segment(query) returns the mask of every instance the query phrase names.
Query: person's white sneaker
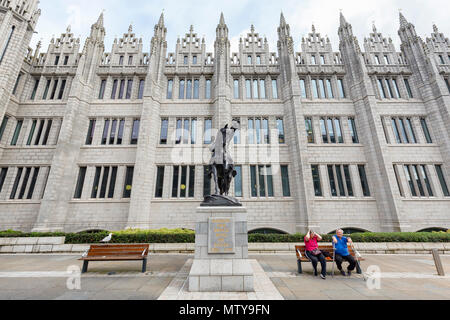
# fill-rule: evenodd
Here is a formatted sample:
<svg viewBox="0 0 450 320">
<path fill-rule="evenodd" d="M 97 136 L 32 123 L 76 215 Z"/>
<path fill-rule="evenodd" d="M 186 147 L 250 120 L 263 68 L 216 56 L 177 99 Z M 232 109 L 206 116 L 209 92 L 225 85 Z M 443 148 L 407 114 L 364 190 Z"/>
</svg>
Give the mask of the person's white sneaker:
<svg viewBox="0 0 450 320">
<path fill-rule="evenodd" d="M 320 274 L 320 276 L 323 280 L 327 279 L 325 278 L 327 277 L 322 274 Z"/>
</svg>

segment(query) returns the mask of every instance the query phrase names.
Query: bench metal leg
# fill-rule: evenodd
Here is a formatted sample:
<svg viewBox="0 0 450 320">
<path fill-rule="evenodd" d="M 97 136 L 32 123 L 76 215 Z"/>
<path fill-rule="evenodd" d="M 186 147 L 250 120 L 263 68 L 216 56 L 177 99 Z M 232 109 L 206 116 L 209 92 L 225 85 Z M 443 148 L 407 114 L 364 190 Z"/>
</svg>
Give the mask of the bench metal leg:
<svg viewBox="0 0 450 320">
<path fill-rule="evenodd" d="M 362 274 L 362 270 L 361 269 L 360 264 L 361 263 L 357 262 L 356 267 L 357 274 Z"/>
<path fill-rule="evenodd" d="M 89 262 L 85 260 L 83 262 L 82 273 L 86 273 L 88 269 L 88 264 Z"/>
<path fill-rule="evenodd" d="M 146 271 L 147 263 L 147 259 L 144 259 L 143 262 L 142 269 L 142 273 L 145 273 Z"/>
<path fill-rule="evenodd" d="M 302 274 L 302 268 L 301 261 L 299 260 L 297 260 L 298 272 L 300 274 Z"/>
</svg>

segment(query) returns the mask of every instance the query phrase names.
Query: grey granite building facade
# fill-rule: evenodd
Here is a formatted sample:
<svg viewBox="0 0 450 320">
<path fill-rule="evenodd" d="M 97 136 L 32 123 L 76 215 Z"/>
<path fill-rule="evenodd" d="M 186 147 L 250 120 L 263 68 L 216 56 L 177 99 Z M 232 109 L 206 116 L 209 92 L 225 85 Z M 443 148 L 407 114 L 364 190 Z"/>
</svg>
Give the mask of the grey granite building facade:
<svg viewBox="0 0 450 320">
<path fill-rule="evenodd" d="M 334 51 L 329 40 L 313 29 L 300 45 L 294 43 L 288 24 L 281 14 L 277 48 L 270 48 L 266 39 L 259 36 L 254 27 L 239 43 L 239 53 L 231 52 L 227 25 L 222 14 L 217 26 L 214 52 L 207 52 L 205 40 L 199 38 L 192 28 L 176 43 L 175 52 L 168 50 L 163 14 L 156 24 L 150 46 L 136 37 L 131 26 L 121 39 L 115 39 L 110 53 L 104 48 L 105 30 L 103 13 L 92 26 L 90 35 L 83 44 L 68 29 L 41 54 L 40 43 L 35 51 L 28 47 L 40 13 L 37 1 L 0 0 L 0 212 L 0 229 L 74 232 L 97 229 L 152 228 L 195 228 L 195 209 L 212 187 L 208 182 L 209 145 L 217 129 L 234 120 L 240 121 L 241 129 L 234 138 L 233 155 L 238 173 L 231 192 L 247 207 L 249 231 L 268 229 L 287 233 L 302 232 L 309 228 L 328 234 L 338 227 L 374 231 L 416 231 L 433 228 L 447 229 L 450 223 L 450 42 L 435 26 L 430 38 L 423 40 L 416 34 L 415 27 L 400 14 L 400 51 L 375 28 L 360 46 L 343 14 L 338 22 L 339 51 Z"/>
</svg>

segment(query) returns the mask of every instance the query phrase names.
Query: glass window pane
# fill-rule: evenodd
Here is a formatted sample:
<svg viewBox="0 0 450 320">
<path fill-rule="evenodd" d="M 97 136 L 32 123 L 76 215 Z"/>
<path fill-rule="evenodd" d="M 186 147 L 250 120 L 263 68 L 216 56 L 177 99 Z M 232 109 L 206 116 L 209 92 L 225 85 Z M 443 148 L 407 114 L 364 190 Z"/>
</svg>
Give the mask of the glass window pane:
<svg viewBox="0 0 450 320">
<path fill-rule="evenodd" d="M 331 143 L 336 143 L 336 139 L 334 131 L 332 118 L 328 118 L 327 121 L 328 131 Z"/>
<path fill-rule="evenodd" d="M 348 122 L 353 143 L 359 143 L 359 139 L 358 136 L 355 122 L 354 118 L 350 118 L 349 117 Z"/>
<path fill-rule="evenodd" d="M 161 122 L 161 129 L 160 140 L 160 144 L 167 144 L 168 134 L 168 119 L 162 119 Z"/>
<path fill-rule="evenodd" d="M 187 80 L 186 95 L 186 99 L 192 99 L 192 80 Z"/>
<path fill-rule="evenodd" d="M 319 166 L 317 165 L 311 165 L 314 188 L 315 196 L 322 196 L 321 182 L 320 177 Z"/>
<path fill-rule="evenodd" d="M 209 166 L 204 166 L 203 179 L 203 196 L 206 196 L 211 195 L 211 181 L 210 170 L 210 166 L 208 165 Z"/>
<path fill-rule="evenodd" d="M 314 137 L 313 127 L 312 123 L 312 119 L 310 118 L 306 118 L 305 121 L 305 125 L 306 129 L 307 139 L 308 143 L 313 143 L 315 142 Z"/>
<path fill-rule="evenodd" d="M 426 168 L 424 165 L 420 165 L 419 168 L 421 174 L 424 182 L 426 186 L 428 194 L 428 196 L 432 197 L 433 196 L 433 192 L 431 186 L 428 176 Z"/>
<path fill-rule="evenodd" d="M 273 184 L 272 167 L 270 166 L 266 166 L 265 170 L 266 175 L 267 185 L 268 197 L 273 197 L 274 195 Z"/>
<path fill-rule="evenodd" d="M 235 166 L 235 169 L 237 174 L 235 178 L 234 177 L 235 191 L 235 197 L 242 197 L 242 167 L 240 166 Z"/>
<path fill-rule="evenodd" d="M 404 79 L 404 81 L 409 97 L 409 98 L 413 98 L 412 90 L 411 89 L 408 79 Z"/>
<path fill-rule="evenodd" d="M 354 196 L 352 184 L 350 172 L 348 164 L 343 166 L 345 178 L 347 190 L 348 191 L 348 195 L 349 197 L 353 197 Z"/>
<path fill-rule="evenodd" d="M 85 167 L 80 167 L 79 170 L 79 174 L 78 176 L 77 183 L 74 196 L 75 199 L 80 199 L 82 195 L 82 192 L 85 179 L 86 172 L 87 168 Z"/>
<path fill-rule="evenodd" d="M 321 95 L 320 97 L 321 99 L 325 99 L 326 98 L 325 89 L 324 81 L 323 79 L 319 79 L 320 95 Z"/>
<path fill-rule="evenodd" d="M 327 88 L 328 98 L 334 98 L 334 96 L 332 88 L 331 79 L 328 79 L 326 80 L 327 84 Z"/>
<path fill-rule="evenodd" d="M 253 119 L 248 119 L 248 143 L 250 144 L 254 144 L 254 124 Z"/>
<path fill-rule="evenodd" d="M 111 99 L 115 99 L 116 98 L 116 94 L 118 82 L 117 78 L 116 80 L 113 81 L 113 85 L 111 93 Z"/>
<path fill-rule="evenodd" d="M 189 166 L 189 192 L 188 196 L 191 198 L 195 197 L 194 196 L 195 190 L 195 166 Z"/>
<path fill-rule="evenodd" d="M 97 167 L 96 168 L 93 185 L 91 194 L 91 198 L 95 199 L 96 198 L 97 198 L 98 189 L 100 177 L 102 167 Z"/>
<path fill-rule="evenodd" d="M 205 119 L 204 137 L 204 144 L 211 144 L 211 140 L 212 134 L 211 130 L 212 128 L 212 120 L 210 119 Z"/>
<path fill-rule="evenodd" d="M 340 123 L 340 119 L 336 118 L 335 117 L 334 121 L 336 132 L 337 137 L 337 141 L 340 143 L 344 143 L 344 141 L 343 137 Z"/>
<path fill-rule="evenodd" d="M 180 80 L 179 83 L 179 99 L 184 99 L 185 86 L 185 82 L 184 80 Z"/>
<path fill-rule="evenodd" d="M 288 166 L 281 166 L 282 185 L 283 191 L 283 196 L 285 197 L 289 197 L 291 196 L 290 189 L 289 175 L 288 170 Z"/>
<path fill-rule="evenodd" d="M 167 99 L 172 99 L 173 87 L 173 80 L 168 80 L 167 96 Z"/>
<path fill-rule="evenodd" d="M 285 138 L 284 123 L 282 118 L 278 118 L 277 121 L 278 136 L 279 140 L 279 144 L 284 144 L 285 142 Z"/>
<path fill-rule="evenodd" d="M 256 138 L 256 142 L 257 144 L 261 144 L 262 143 L 261 138 L 261 120 L 260 118 L 256 118 L 255 121 L 255 126 Z"/>
<path fill-rule="evenodd" d="M 140 125 L 140 121 L 139 119 L 135 119 L 133 123 L 132 133 L 131 142 L 132 145 L 136 145 L 138 142 L 139 133 Z"/>
<path fill-rule="evenodd" d="M 239 98 L 239 81 L 240 80 L 236 79 L 234 81 L 234 98 L 237 99 Z"/>
<path fill-rule="evenodd" d="M 139 85 L 138 99 L 142 99 L 143 97 L 145 84 L 145 80 L 142 80 L 141 78 Z"/>
<path fill-rule="evenodd" d="M 430 144 L 433 143 L 432 140 L 425 118 L 422 118 L 420 119 L 422 128 L 427 142 L 428 143 Z"/>
<path fill-rule="evenodd" d="M 449 197 L 450 195 L 450 193 L 445 179 L 443 170 L 442 169 L 442 165 L 435 165 L 436 172 L 438 176 L 441 186 L 444 196 Z"/>
<path fill-rule="evenodd" d="M 211 81 L 212 80 L 208 79 L 206 81 L 206 88 L 205 97 L 206 99 L 210 99 L 211 97 Z"/>
<path fill-rule="evenodd" d="M 196 144 L 196 136 L 197 134 L 196 129 L 197 125 L 197 121 L 195 118 L 191 120 L 191 144 Z"/>
<path fill-rule="evenodd" d="M 163 194 L 164 176 L 165 171 L 165 167 L 163 166 L 158 166 L 157 169 L 157 177 L 156 186 L 155 197 L 158 198 L 162 198 Z"/>
<path fill-rule="evenodd" d="M 379 91 L 381 98 L 385 99 L 386 98 L 386 94 L 384 89 L 383 84 L 381 79 L 378 79 L 378 83 Z"/>
<path fill-rule="evenodd" d="M 251 80 L 246 80 L 246 97 L 247 99 L 251 99 L 252 98 L 251 93 Z"/>
<path fill-rule="evenodd" d="M 262 99 L 266 99 L 265 81 L 266 80 L 260 80 L 260 98 Z"/>
<path fill-rule="evenodd" d="M 330 188 L 331 194 L 332 196 L 337 197 L 337 190 L 336 183 L 333 170 L 333 166 L 331 165 L 329 165 L 327 166 L 329 179 L 330 184 Z"/>
<path fill-rule="evenodd" d="M 253 80 L 253 97 L 254 99 L 258 99 L 259 95 L 258 88 L 258 80 Z"/>
<path fill-rule="evenodd" d="M 340 98 L 345 98 L 345 91 L 343 81 L 342 79 L 338 79 L 339 89 Z"/>
<path fill-rule="evenodd" d="M 340 196 L 344 196 L 346 195 L 345 192 L 344 184 L 341 170 L 341 166 L 340 165 L 336 165 L 335 168 L 337 178 L 339 189 L 339 194 Z"/>
<path fill-rule="evenodd" d="M 406 178 L 410 188 L 411 194 L 413 196 L 417 196 L 413 181 L 412 180 L 409 167 L 408 165 L 404 165 L 404 170 Z"/>
<path fill-rule="evenodd" d="M 258 166 L 259 182 L 259 196 L 262 197 L 266 197 L 266 192 L 265 177 L 266 173 L 265 166 Z"/>
<path fill-rule="evenodd" d="M 179 172 L 179 166 L 174 166 L 173 169 L 173 174 L 172 191 L 172 197 L 176 198 L 177 196 L 178 198 L 178 190 Z"/>
<path fill-rule="evenodd" d="M 311 81 L 311 85 L 314 99 L 315 98 L 319 98 L 319 95 L 317 85 L 317 80 L 313 79 Z"/>
<path fill-rule="evenodd" d="M 257 197 L 257 189 L 256 172 L 256 166 L 250 166 L 251 182 L 251 196 L 253 197 Z"/>
<path fill-rule="evenodd" d="M 11 143 L 11 146 L 16 146 L 19 137 L 23 122 L 23 120 L 18 120 L 16 126 Z"/>
<path fill-rule="evenodd" d="M 397 143 L 402 143 L 400 136 L 400 134 L 398 128 L 397 123 L 394 117 L 393 119 L 392 117 L 391 121 L 393 129 L 396 139 Z"/>
<path fill-rule="evenodd" d="M 368 183 L 366 174 L 365 167 L 364 165 L 358 165 L 358 169 L 360 177 L 363 193 L 365 197 L 369 197 L 370 195 L 370 191 Z"/>
<path fill-rule="evenodd" d="M 407 143 L 409 143 L 409 140 L 407 135 L 405 126 L 404 122 L 402 118 L 399 118 L 399 122 L 402 136 L 403 140 Z"/>
<path fill-rule="evenodd" d="M 302 98 L 306 98 L 307 97 L 306 92 L 306 88 L 305 81 L 304 79 L 300 79 L 300 86 L 301 94 Z"/>
<path fill-rule="evenodd" d="M 416 137 L 414 132 L 412 124 L 411 119 L 407 118 L 406 121 L 407 126 L 408 130 L 409 136 L 411 139 L 412 143 L 417 143 Z"/>
<path fill-rule="evenodd" d="M 124 187 L 123 194 L 123 198 L 130 198 L 131 196 L 133 180 L 134 171 L 134 167 L 126 167 L 126 171 Z M 160 178 L 160 167 L 158 167 L 157 180 L 157 191 L 161 181 L 159 180 Z M 164 167 L 162 167 L 163 172 L 164 174 Z M 161 189 L 161 197 L 162 195 L 162 187 Z"/>
<path fill-rule="evenodd" d="M 273 99 L 278 99 L 278 93 L 277 84 L 277 80 L 272 80 L 272 95 Z"/>
<path fill-rule="evenodd" d="M 117 174 L 117 167 L 112 167 L 111 172 L 111 176 L 109 180 L 109 185 L 108 198 L 110 199 L 114 197 L 115 186 Z"/>
<path fill-rule="evenodd" d="M 329 142 L 328 139 L 327 131 L 326 127 L 326 123 L 324 118 L 321 118 L 320 121 L 321 132 L 323 140 L 323 143 L 327 143 Z"/>
<path fill-rule="evenodd" d="M 417 165 L 413 165 L 411 166 L 414 178 L 416 182 L 417 186 L 419 190 L 419 192 L 422 197 L 425 196 L 425 192 L 424 191 L 423 186 L 420 179 L 417 167 Z"/>
</svg>

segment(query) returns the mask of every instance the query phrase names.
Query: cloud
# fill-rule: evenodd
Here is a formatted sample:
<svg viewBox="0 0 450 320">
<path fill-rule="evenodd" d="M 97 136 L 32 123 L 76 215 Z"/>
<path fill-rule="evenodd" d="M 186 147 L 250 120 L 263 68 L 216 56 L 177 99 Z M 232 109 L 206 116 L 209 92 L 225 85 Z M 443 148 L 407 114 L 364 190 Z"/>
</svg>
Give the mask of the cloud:
<svg viewBox="0 0 450 320">
<path fill-rule="evenodd" d="M 291 33 L 294 39 L 296 50 L 300 51 L 301 38 L 311 32 L 312 23 L 323 36 L 328 35 L 336 52 L 338 48 L 339 11 L 341 8 L 347 20 L 352 24 L 354 33 L 362 43 L 372 30 L 372 21 L 375 21 L 378 30 L 386 37 L 390 36 L 399 51 L 398 24 L 398 9 L 402 8 L 403 12 L 407 19 L 415 25 L 418 34 L 423 37 L 428 36 L 432 31 L 432 22 L 436 23 L 442 32 L 449 36 L 450 22 L 448 15 L 450 4 L 447 0 L 384 0 L 372 1 L 350 0 L 335 1 L 329 0 L 229 0 L 225 1 L 209 0 L 192 0 L 188 1 L 168 0 L 48 0 L 41 0 L 42 14 L 37 26 L 38 33 L 32 40 L 32 48 L 42 38 L 44 49 L 54 35 L 59 36 L 70 23 L 75 37 L 81 36 L 82 43 L 89 34 L 91 25 L 96 21 L 100 13 L 105 9 L 106 50 L 109 51 L 115 37 L 120 37 L 128 30 L 128 26 L 132 23 L 137 37 L 142 37 L 145 44 L 145 50 L 149 50 L 153 29 L 164 9 L 165 21 L 168 31 L 168 52 L 175 51 L 177 37 L 183 37 L 189 30 L 190 25 L 194 25 L 194 31 L 201 37 L 205 37 L 208 51 L 212 51 L 215 38 L 215 30 L 222 10 L 229 29 L 232 52 L 237 52 L 240 35 L 246 36 L 251 24 L 255 25 L 256 31 L 262 37 L 266 36 L 272 52 L 276 51 L 277 32 L 281 10 L 291 27 Z"/>
</svg>

